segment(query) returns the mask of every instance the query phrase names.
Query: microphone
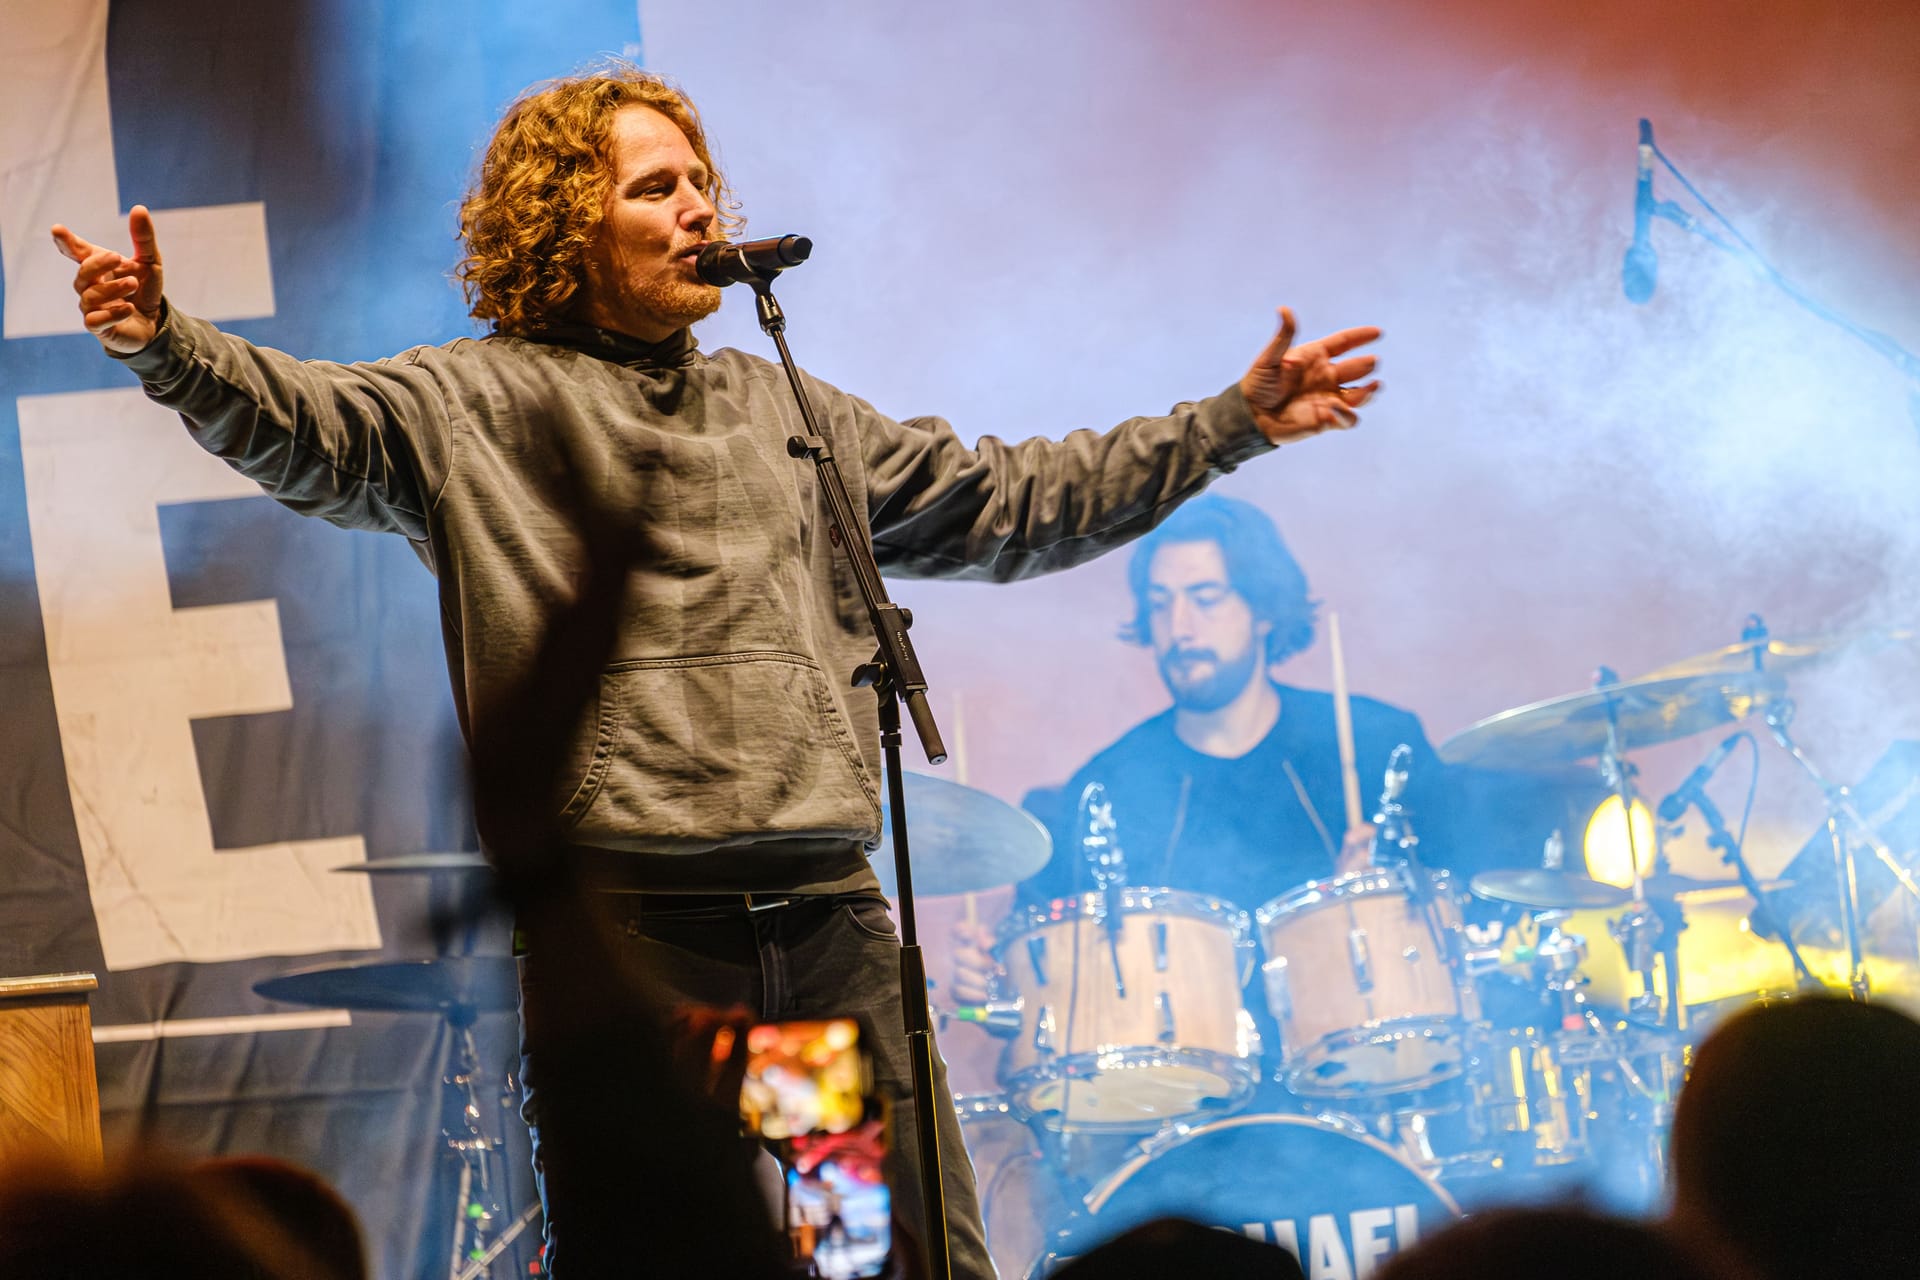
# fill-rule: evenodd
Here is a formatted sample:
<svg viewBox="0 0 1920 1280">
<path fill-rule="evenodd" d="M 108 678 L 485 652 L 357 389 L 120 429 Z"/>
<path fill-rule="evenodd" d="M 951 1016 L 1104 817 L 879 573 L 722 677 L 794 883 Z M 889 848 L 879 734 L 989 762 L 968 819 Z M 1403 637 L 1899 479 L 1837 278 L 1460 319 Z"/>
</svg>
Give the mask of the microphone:
<svg viewBox="0 0 1920 1280">
<path fill-rule="evenodd" d="M 1661 801 L 1657 811 L 1659 820 L 1670 823 L 1677 820 L 1691 804 L 1697 801 L 1705 784 L 1723 763 L 1736 745 L 1745 735 L 1745 730 L 1731 735 L 1718 745 L 1702 763 L 1692 771 L 1676 790 Z"/>
<path fill-rule="evenodd" d="M 787 268 L 807 261 L 813 244 L 806 236 L 787 235 L 779 237 L 741 242 L 715 242 L 704 247 L 697 256 L 696 269 L 702 280 L 710 285 L 722 287 L 736 283 L 765 282 Z"/>
<path fill-rule="evenodd" d="M 1634 210 L 1635 229 L 1632 242 L 1624 257 L 1621 275 L 1625 296 L 1631 304 L 1643 304 L 1650 300 L 1655 290 L 1657 274 L 1657 256 L 1650 239 L 1650 222 L 1656 206 L 1652 191 L 1653 136 L 1651 122 L 1644 118 L 1639 121 L 1638 171 Z"/>
</svg>

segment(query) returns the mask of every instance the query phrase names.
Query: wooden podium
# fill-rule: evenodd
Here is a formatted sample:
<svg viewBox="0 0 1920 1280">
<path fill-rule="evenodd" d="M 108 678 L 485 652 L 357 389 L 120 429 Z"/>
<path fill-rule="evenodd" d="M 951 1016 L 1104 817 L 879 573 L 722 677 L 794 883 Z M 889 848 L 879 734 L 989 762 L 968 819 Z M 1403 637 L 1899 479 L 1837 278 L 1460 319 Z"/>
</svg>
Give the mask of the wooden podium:
<svg viewBox="0 0 1920 1280">
<path fill-rule="evenodd" d="M 0 1165 L 31 1151 L 58 1150 L 81 1162 L 98 1163 L 103 1156 L 88 994 L 99 985 L 93 973 L 60 974 L 0 979 Z"/>
</svg>

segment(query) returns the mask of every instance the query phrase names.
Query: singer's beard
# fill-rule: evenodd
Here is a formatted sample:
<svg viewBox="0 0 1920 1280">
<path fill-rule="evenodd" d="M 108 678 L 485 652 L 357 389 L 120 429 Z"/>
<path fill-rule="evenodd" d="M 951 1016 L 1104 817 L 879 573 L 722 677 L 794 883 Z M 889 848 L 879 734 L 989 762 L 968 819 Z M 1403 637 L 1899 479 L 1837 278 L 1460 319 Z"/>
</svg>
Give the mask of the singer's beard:
<svg viewBox="0 0 1920 1280">
<path fill-rule="evenodd" d="M 1225 707 L 1244 692 L 1258 671 L 1264 646 L 1257 642 L 1245 646 L 1236 656 L 1224 659 L 1210 650 L 1169 651 L 1158 658 L 1159 672 L 1178 709 L 1196 712 L 1213 712 Z M 1210 667 L 1203 674 L 1191 671 L 1192 659 L 1210 660 Z"/>
<path fill-rule="evenodd" d="M 722 292 L 720 288 L 701 281 L 693 281 L 658 275 L 646 279 L 635 292 L 635 301 L 644 312 L 678 328 L 684 328 L 714 313 L 721 306 Z"/>
</svg>

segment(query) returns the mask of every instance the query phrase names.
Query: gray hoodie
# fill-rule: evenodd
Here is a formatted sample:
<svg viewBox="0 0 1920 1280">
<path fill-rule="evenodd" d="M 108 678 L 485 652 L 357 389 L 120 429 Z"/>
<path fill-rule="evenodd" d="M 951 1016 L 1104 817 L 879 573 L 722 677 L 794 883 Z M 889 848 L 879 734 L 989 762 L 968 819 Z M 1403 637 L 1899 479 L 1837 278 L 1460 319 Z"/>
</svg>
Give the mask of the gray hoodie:
<svg viewBox="0 0 1920 1280">
<path fill-rule="evenodd" d="M 875 646 L 852 574 L 829 538 L 813 465 L 787 456 L 785 440 L 804 431 L 780 366 L 736 350 L 701 353 L 686 332 L 655 345 L 584 327 L 418 348 L 370 365 L 298 361 L 171 310 L 156 341 L 126 360 L 153 400 L 181 414 L 194 438 L 292 509 L 350 528 L 401 533 L 436 575 L 454 701 L 469 740 L 483 739 L 509 693 L 540 677 L 537 658 L 554 620 L 576 604 L 595 558 L 625 562 L 613 647 L 584 713 L 561 734 L 569 744 L 551 804 L 570 842 L 623 854 L 637 884 L 692 891 L 817 892 L 872 886 L 863 847 L 878 839 L 880 766 L 874 694 L 847 681 Z M 809 378 L 809 395 L 884 573 L 1004 581 L 1077 565 L 1145 531 L 1214 478 L 1268 447 L 1236 389 L 1157 417 L 1011 445 L 988 435 L 970 449 L 937 417 L 895 422 L 861 400 Z"/>
</svg>

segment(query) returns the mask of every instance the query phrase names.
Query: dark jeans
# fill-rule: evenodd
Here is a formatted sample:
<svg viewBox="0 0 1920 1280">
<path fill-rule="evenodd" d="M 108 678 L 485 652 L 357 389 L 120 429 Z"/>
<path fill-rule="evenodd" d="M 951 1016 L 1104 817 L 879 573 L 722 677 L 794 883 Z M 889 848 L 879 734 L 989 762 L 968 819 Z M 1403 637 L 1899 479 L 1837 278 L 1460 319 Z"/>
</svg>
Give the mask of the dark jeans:
<svg viewBox="0 0 1920 1280">
<path fill-rule="evenodd" d="M 593 895 L 621 961 L 641 970 L 668 1001 L 724 1007 L 743 1004 L 767 1021 L 846 1015 L 858 1018 L 871 1052 L 876 1088 L 892 1101 L 894 1141 L 886 1169 L 897 1217 L 919 1232 L 924 1224 L 909 1053 L 903 1028 L 899 986 L 899 942 L 883 899 L 868 896 L 808 899 L 762 912 L 732 911 L 690 918 L 653 910 L 661 896 L 604 893 Z M 934 1087 L 954 1277 L 990 1280 L 996 1275 L 986 1247 L 973 1173 L 947 1084 L 945 1066 L 936 1051 Z M 523 1113 L 533 1131 L 536 1173 L 540 1172 L 537 1047 L 526 1043 L 523 1031 Z M 547 1202 L 549 1188 L 541 1178 L 551 1259 L 562 1259 L 553 1225 L 565 1232 L 566 1208 Z M 536 955 L 523 960 L 521 990 L 522 1010 L 539 999 Z"/>
</svg>

